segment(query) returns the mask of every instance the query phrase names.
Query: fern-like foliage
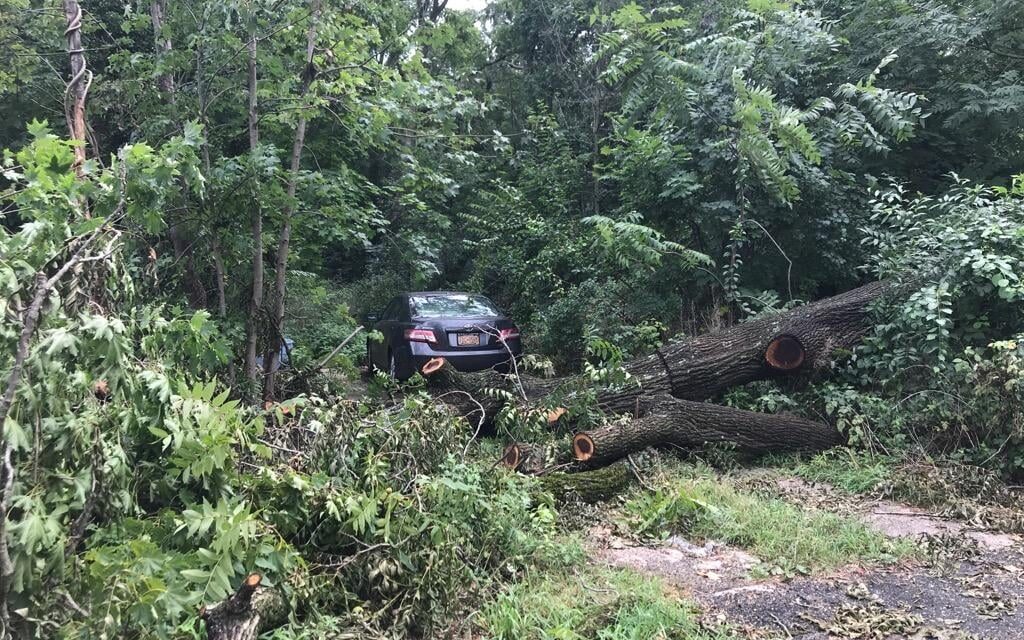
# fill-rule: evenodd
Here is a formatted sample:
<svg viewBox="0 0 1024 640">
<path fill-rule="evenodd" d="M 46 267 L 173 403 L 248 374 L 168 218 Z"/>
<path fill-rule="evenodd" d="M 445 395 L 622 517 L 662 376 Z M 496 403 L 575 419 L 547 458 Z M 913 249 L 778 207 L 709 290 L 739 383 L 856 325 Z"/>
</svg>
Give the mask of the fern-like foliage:
<svg viewBox="0 0 1024 640">
<path fill-rule="evenodd" d="M 593 246 L 608 260 L 621 267 L 631 269 L 641 267 L 653 268 L 661 264 L 664 256 L 671 255 L 680 259 L 687 265 L 692 266 L 700 264 L 711 265 L 711 259 L 706 255 L 664 238 L 663 234 L 644 224 L 642 215 L 634 211 L 620 219 L 614 219 L 600 215 L 584 218 L 583 222 L 593 226 L 597 233 Z"/>
<path fill-rule="evenodd" d="M 884 68 L 896 60 L 894 53 L 885 57 L 868 76 L 856 82 L 840 82 L 833 96 L 804 97 L 799 91 L 804 76 L 824 72 L 820 67 L 843 46 L 840 39 L 831 33 L 831 25 L 817 13 L 767 1 L 751 3 L 748 9 L 734 13 L 730 24 L 720 32 L 700 37 L 673 14 L 673 9 L 645 13 L 633 4 L 608 18 L 613 29 L 601 36 L 602 54 L 607 61 L 604 79 L 624 92 L 622 114 L 632 123 L 671 120 L 678 129 L 698 124 L 711 125 L 716 135 L 731 137 L 728 147 L 736 175 L 751 182 L 736 189 L 763 189 L 781 203 L 790 204 L 800 197 L 798 165 L 818 165 L 834 139 L 846 146 L 885 152 L 894 144 L 907 141 L 925 116 L 920 95 L 883 88 L 876 84 Z"/>
</svg>

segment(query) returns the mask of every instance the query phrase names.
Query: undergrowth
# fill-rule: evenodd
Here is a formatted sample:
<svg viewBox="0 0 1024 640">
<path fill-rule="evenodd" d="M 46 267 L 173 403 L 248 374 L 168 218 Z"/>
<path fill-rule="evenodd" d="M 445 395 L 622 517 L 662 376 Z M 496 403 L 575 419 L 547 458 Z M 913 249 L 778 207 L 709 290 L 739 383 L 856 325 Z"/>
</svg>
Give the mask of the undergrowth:
<svg viewBox="0 0 1024 640">
<path fill-rule="evenodd" d="M 868 454 L 847 448 L 840 448 L 805 459 L 796 457 L 779 460 L 779 464 L 792 470 L 795 475 L 809 481 L 827 483 L 851 494 L 861 494 L 874 492 L 883 485 L 893 481 L 895 468 L 899 460 L 894 457 Z"/>
</svg>

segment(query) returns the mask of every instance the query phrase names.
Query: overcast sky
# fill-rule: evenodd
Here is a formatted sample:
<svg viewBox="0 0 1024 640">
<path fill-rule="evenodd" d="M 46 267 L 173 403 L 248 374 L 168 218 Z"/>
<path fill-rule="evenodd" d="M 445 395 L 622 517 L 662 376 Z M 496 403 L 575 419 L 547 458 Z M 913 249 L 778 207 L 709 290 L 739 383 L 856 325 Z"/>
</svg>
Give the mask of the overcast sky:
<svg viewBox="0 0 1024 640">
<path fill-rule="evenodd" d="M 488 0 L 449 0 L 446 6 L 449 8 L 458 10 L 467 9 L 479 10 L 485 7 Z"/>
</svg>

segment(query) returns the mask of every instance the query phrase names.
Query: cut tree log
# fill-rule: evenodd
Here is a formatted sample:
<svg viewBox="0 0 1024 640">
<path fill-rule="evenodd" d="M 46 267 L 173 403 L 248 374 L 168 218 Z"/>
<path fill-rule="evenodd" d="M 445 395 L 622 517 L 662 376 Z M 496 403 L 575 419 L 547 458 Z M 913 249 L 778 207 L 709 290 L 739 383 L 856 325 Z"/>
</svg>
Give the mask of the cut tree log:
<svg viewBox="0 0 1024 640">
<path fill-rule="evenodd" d="M 287 614 L 287 605 L 283 596 L 277 589 L 261 586 L 262 578 L 261 574 L 253 573 L 246 578 L 237 591 L 226 599 L 214 605 L 200 609 L 199 616 L 205 621 L 208 640 L 255 640 L 264 631 L 278 626 L 284 622 Z"/>
<path fill-rule="evenodd" d="M 610 424 L 593 430 L 578 432 L 573 437 L 573 455 L 583 468 L 594 468 L 607 465 L 638 451 L 654 446 L 672 446 L 689 449 L 720 443 L 732 444 L 741 452 L 758 454 L 775 452 L 823 450 L 842 443 L 842 436 L 833 426 L 787 414 L 764 414 L 711 404 L 677 399 L 666 394 L 645 397 L 639 401 L 642 417 L 630 421 Z"/>
<path fill-rule="evenodd" d="M 808 304 L 786 312 L 760 318 L 717 331 L 666 345 L 652 354 L 626 362 L 624 368 L 632 378 L 625 388 L 598 392 L 597 403 L 605 413 L 638 415 L 638 404 L 644 395 L 667 394 L 686 400 L 705 400 L 716 396 L 727 389 L 754 381 L 781 377 L 826 368 L 837 353 L 854 347 L 869 328 L 869 306 L 894 288 L 887 282 L 875 282 L 836 296 Z M 423 370 L 430 390 L 462 414 L 481 416 L 486 423 L 493 418 L 510 397 L 522 400 L 524 404 L 538 404 L 556 391 L 583 388 L 588 385 L 578 378 L 539 379 L 522 376 L 517 381 L 492 371 L 462 374 L 449 365 L 427 363 Z M 486 388 L 504 390 L 506 394 L 485 393 Z M 548 410 L 560 417 L 556 406 Z"/>
<path fill-rule="evenodd" d="M 574 473 L 578 465 L 565 457 L 557 467 L 568 467 L 567 472 L 545 473 L 545 451 L 543 447 L 522 443 L 512 443 L 507 447 L 499 461 L 503 466 L 527 475 L 535 475 L 544 489 L 552 493 L 557 500 L 575 498 L 585 502 L 595 502 L 609 498 L 619 493 L 629 484 L 631 476 L 625 464 L 616 464 L 600 469 Z"/>
<path fill-rule="evenodd" d="M 543 470 L 545 463 L 545 453 L 542 447 L 529 444 L 516 442 L 507 446 L 499 462 L 509 469 L 527 474 L 537 474 Z"/>
<path fill-rule="evenodd" d="M 625 464 L 614 464 L 604 468 L 576 473 L 553 473 L 537 476 L 542 488 L 552 493 L 557 500 L 563 501 L 575 498 L 583 502 L 591 503 L 609 499 L 622 492 L 631 482 L 632 474 Z"/>
</svg>

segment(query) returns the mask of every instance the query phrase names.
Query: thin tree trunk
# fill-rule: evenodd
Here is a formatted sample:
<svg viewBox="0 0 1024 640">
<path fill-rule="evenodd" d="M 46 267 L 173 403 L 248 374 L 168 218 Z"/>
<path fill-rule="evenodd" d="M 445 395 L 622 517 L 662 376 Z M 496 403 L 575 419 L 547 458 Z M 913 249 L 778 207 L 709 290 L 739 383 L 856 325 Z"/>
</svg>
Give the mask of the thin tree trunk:
<svg viewBox="0 0 1024 640">
<path fill-rule="evenodd" d="M 219 239 L 214 235 L 212 241 L 212 255 L 215 271 L 217 298 L 217 308 L 218 316 L 222 319 L 226 318 L 227 314 L 226 289 L 226 274 L 223 261 Z"/>
<path fill-rule="evenodd" d="M 8 606 L 8 601 L 14 569 L 8 546 L 7 519 L 7 514 L 10 508 L 15 475 L 12 457 L 13 453 L 12 445 L 0 433 L 0 639 L 7 640 L 13 637 Z M 8 413 L 5 408 L 4 414 Z"/>
<path fill-rule="evenodd" d="M 6 639 L 13 636 L 8 605 L 13 567 L 8 545 L 7 517 L 10 510 L 15 478 L 12 444 L 4 437 L 2 428 L 13 406 L 31 348 L 32 339 L 41 319 L 43 306 L 53 288 L 71 271 L 77 272 L 88 248 L 108 229 L 106 223 L 86 237 L 78 239 L 68 260 L 49 279 L 41 268 L 36 274 L 32 299 L 21 313 L 21 329 L 0 403 L 0 638 Z M 80 143 L 75 149 L 74 169 L 77 176 L 82 177 L 87 133 L 85 122 L 85 102 L 92 74 L 87 68 L 81 38 L 82 10 L 76 0 L 64 0 L 63 7 L 67 25 L 65 33 L 72 76 L 65 93 L 65 110 L 70 137 Z M 81 212 L 85 218 L 89 215 L 88 202 L 81 202 Z"/>
<path fill-rule="evenodd" d="M 172 40 L 163 34 L 164 18 L 166 14 L 166 0 L 153 0 L 150 5 L 150 13 L 157 49 L 158 59 L 162 64 L 172 49 Z M 166 70 L 158 77 L 158 83 L 162 91 L 173 106 L 176 100 L 176 93 L 173 75 Z"/>
<path fill-rule="evenodd" d="M 262 228 L 262 212 L 257 189 L 255 184 L 256 176 L 252 176 L 253 211 L 251 223 L 252 251 L 252 286 L 246 326 L 245 372 L 252 389 L 256 389 L 259 382 L 256 360 L 259 325 L 259 317 L 262 312 L 264 279 Z M 247 46 L 248 54 L 248 122 L 249 144 L 254 166 L 259 142 L 257 92 L 258 85 L 257 70 L 257 41 L 254 29 Z"/>
<path fill-rule="evenodd" d="M 201 146 L 201 156 L 204 175 L 209 176 L 212 172 L 212 161 L 210 149 L 210 125 L 208 115 L 208 107 L 207 92 L 203 80 L 204 70 L 202 43 L 196 49 L 196 79 L 199 119 L 203 127 L 203 140 Z M 211 257 L 213 261 L 218 315 L 221 320 L 227 319 L 226 280 L 227 276 L 223 258 L 223 253 L 219 235 L 220 231 L 219 226 L 210 221 Z M 236 362 L 233 357 L 228 364 L 227 382 L 229 387 L 234 387 L 236 379 Z M 208 205 L 204 195 L 202 204 L 208 220 L 210 220 Z"/>
<path fill-rule="evenodd" d="M 305 100 L 315 75 L 313 59 L 317 35 L 317 27 L 321 6 L 320 0 L 312 0 L 310 4 L 310 21 L 307 33 L 306 55 L 302 72 L 299 97 L 301 110 L 296 128 L 292 149 L 286 202 L 276 258 L 271 335 L 267 353 L 265 357 L 264 400 L 273 400 L 276 394 L 276 372 L 280 365 L 281 348 L 283 339 L 284 325 L 287 265 L 289 256 L 292 219 L 296 208 L 295 197 L 305 139 L 307 123 Z"/>
</svg>

